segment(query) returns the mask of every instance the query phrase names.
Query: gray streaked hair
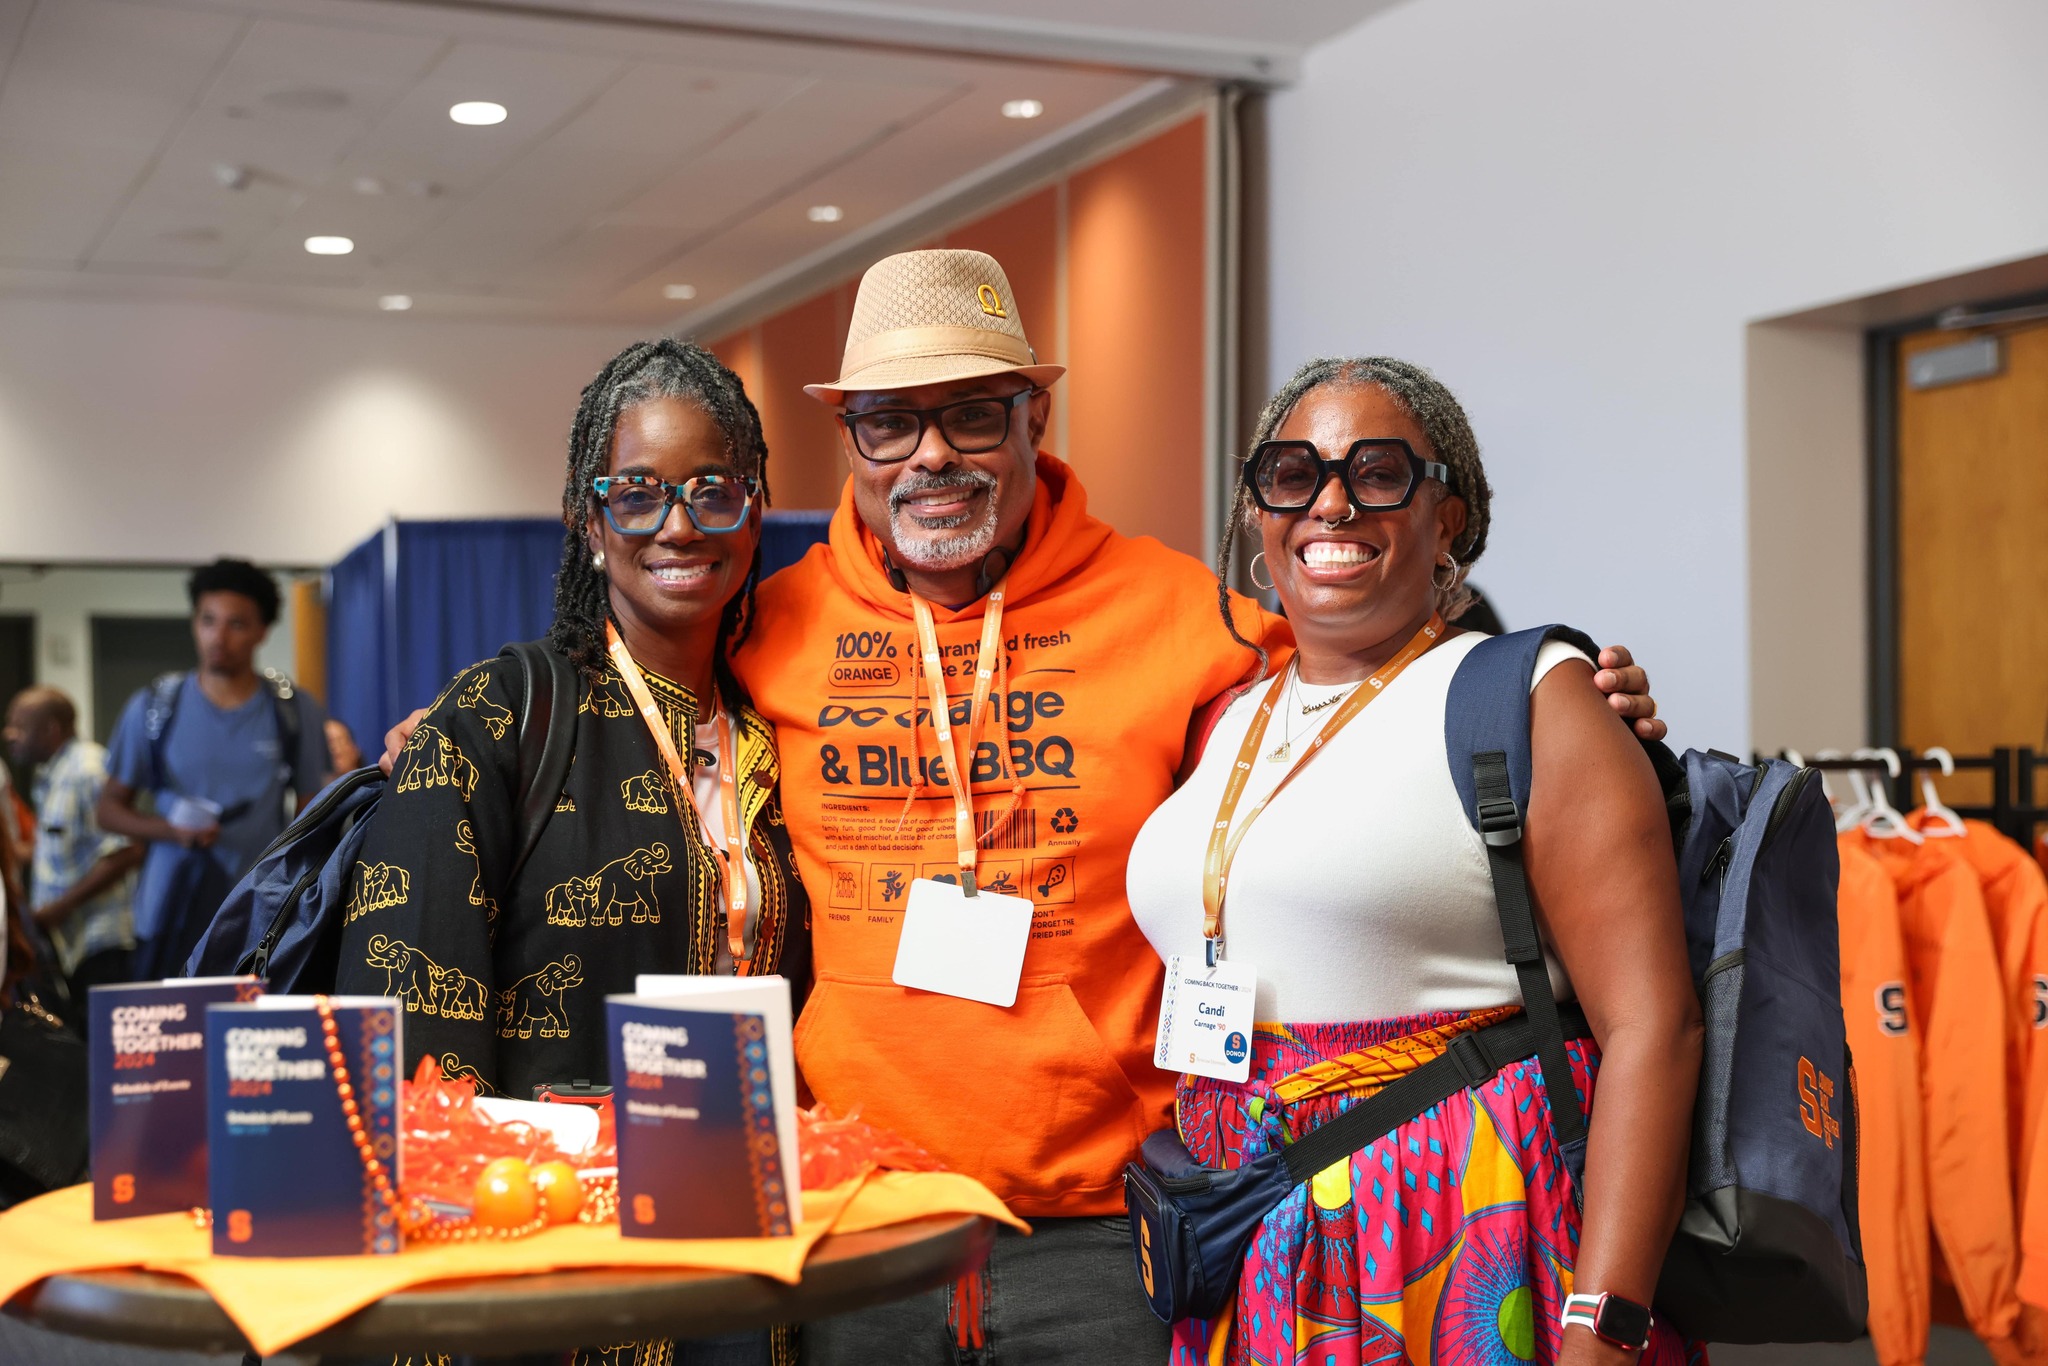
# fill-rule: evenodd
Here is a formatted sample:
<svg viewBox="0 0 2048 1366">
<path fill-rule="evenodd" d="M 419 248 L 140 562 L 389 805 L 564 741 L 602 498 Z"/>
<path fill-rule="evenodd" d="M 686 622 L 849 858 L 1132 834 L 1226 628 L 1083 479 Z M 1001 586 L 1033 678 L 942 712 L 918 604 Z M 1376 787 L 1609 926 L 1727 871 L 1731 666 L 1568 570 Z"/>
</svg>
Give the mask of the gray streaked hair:
<svg viewBox="0 0 2048 1366">
<path fill-rule="evenodd" d="M 1476 601 L 1465 581 L 1471 565 L 1484 552 L 1490 525 L 1490 490 L 1481 459 L 1478 443 L 1463 407 L 1447 387 L 1421 366 L 1392 357 L 1317 358 L 1302 365 L 1265 405 L 1256 424 L 1252 446 L 1270 440 L 1307 393 L 1328 386 L 1376 386 L 1391 395 L 1421 427 L 1431 450 L 1417 453 L 1444 463 L 1449 470 L 1448 493 L 1464 500 L 1468 511 L 1466 527 L 1453 542 L 1450 552 L 1460 567 L 1449 588 L 1436 589 L 1436 606 L 1448 622 L 1456 619 Z M 1227 584 L 1237 531 L 1251 535 L 1256 509 L 1248 493 L 1240 485 L 1224 528 L 1216 562 L 1222 618 L 1232 637 L 1260 655 L 1263 673 L 1265 652 L 1239 635 L 1229 613 Z"/>
</svg>

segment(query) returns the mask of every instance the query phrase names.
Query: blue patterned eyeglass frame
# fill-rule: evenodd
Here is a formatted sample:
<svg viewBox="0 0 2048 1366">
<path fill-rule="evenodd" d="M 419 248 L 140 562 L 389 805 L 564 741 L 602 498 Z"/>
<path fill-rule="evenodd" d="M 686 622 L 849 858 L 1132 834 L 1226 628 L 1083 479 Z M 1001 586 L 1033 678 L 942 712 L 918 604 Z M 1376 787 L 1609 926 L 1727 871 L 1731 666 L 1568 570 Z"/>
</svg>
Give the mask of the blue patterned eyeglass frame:
<svg viewBox="0 0 2048 1366">
<path fill-rule="evenodd" d="M 707 526 L 700 520 L 692 499 L 701 487 L 713 487 L 736 483 L 746 490 L 745 504 L 749 507 L 758 490 L 757 482 L 745 476 L 707 474 L 677 483 L 670 483 L 649 475 L 599 476 L 593 479 L 593 492 L 614 532 L 622 536 L 640 537 L 656 535 L 665 524 L 672 510 L 680 504 L 694 529 L 705 535 L 728 535 L 745 525 L 748 519 L 745 507 L 731 526 Z M 634 529 L 621 526 L 610 504 L 610 496 L 614 489 L 632 487 L 659 491 L 663 500 L 660 515 L 646 529 Z"/>
</svg>

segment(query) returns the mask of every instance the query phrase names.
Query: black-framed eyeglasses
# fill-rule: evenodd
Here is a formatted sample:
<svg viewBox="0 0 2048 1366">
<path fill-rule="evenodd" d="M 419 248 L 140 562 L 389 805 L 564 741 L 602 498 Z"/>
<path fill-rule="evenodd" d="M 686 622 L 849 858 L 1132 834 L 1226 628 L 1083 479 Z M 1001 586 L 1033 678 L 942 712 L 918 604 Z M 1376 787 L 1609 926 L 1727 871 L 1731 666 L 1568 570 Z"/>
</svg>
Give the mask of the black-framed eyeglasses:
<svg viewBox="0 0 2048 1366">
<path fill-rule="evenodd" d="M 1398 438 L 1364 438 L 1353 442 L 1343 459 L 1323 459 L 1317 446 L 1307 441 L 1269 441 L 1258 444 L 1244 466 L 1243 480 L 1256 505 L 1270 513 L 1296 513 L 1312 508 L 1330 477 L 1341 477 L 1354 507 L 1362 511 L 1392 511 L 1407 507 L 1424 479 L 1433 478 L 1448 485 L 1448 467 L 1441 462 L 1421 460 L 1405 440 Z"/>
<path fill-rule="evenodd" d="M 593 492 L 614 532 L 628 536 L 649 536 L 659 531 L 674 506 L 681 505 L 692 525 L 703 534 L 723 534 L 735 530 L 745 522 L 757 485 L 744 475 L 703 474 L 680 483 L 669 483 L 648 475 L 602 476 L 593 479 Z"/>
<path fill-rule="evenodd" d="M 976 454 L 994 450 L 1008 440 L 1012 419 L 1019 403 L 1042 391 L 1034 385 L 1007 397 L 977 397 L 926 409 L 889 408 L 843 413 L 839 417 L 852 436 L 859 453 L 872 463 L 896 463 L 910 458 L 919 447 L 928 428 L 935 423 L 949 446 L 960 454 Z"/>
</svg>

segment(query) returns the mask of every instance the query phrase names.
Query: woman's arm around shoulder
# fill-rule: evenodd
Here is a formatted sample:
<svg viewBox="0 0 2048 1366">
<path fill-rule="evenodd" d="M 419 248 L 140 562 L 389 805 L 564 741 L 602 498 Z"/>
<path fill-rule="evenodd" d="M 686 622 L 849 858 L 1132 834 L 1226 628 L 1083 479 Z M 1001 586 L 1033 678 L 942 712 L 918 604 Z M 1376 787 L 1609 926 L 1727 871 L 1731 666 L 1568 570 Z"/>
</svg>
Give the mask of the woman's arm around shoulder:
<svg viewBox="0 0 2048 1366">
<path fill-rule="evenodd" d="M 1532 777 L 1524 854 L 1531 890 L 1546 930 L 1571 979 L 1603 1055 L 1588 1142 L 1583 1227 L 1574 1285 L 1582 1293 L 1609 1292 L 1645 1305 L 1652 1300 L 1664 1252 L 1682 1209 L 1691 1117 L 1701 1049 L 1701 1019 L 1687 959 L 1674 854 L 1661 790 L 1646 753 L 1595 684 L 1591 665 L 1572 659 L 1553 668 L 1536 687 L 1531 701 Z M 1625 1355 L 1577 1327 L 1567 1330 L 1563 1359 L 1572 1362 L 1620 1361 Z"/>
</svg>

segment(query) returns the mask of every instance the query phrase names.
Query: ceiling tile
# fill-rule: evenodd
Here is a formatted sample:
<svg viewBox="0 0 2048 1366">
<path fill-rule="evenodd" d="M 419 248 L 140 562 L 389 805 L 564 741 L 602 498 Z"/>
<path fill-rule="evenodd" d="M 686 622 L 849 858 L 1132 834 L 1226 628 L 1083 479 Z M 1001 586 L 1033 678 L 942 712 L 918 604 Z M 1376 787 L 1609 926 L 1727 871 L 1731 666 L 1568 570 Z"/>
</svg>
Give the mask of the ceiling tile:
<svg viewBox="0 0 2048 1366">
<path fill-rule="evenodd" d="M 101 0 L 63 0 L 37 7 L 0 91 L 0 137 L 36 136 L 145 155 L 155 151 L 200 93 L 210 75 L 229 51 L 247 19 L 231 13 L 183 10 Z"/>
</svg>

